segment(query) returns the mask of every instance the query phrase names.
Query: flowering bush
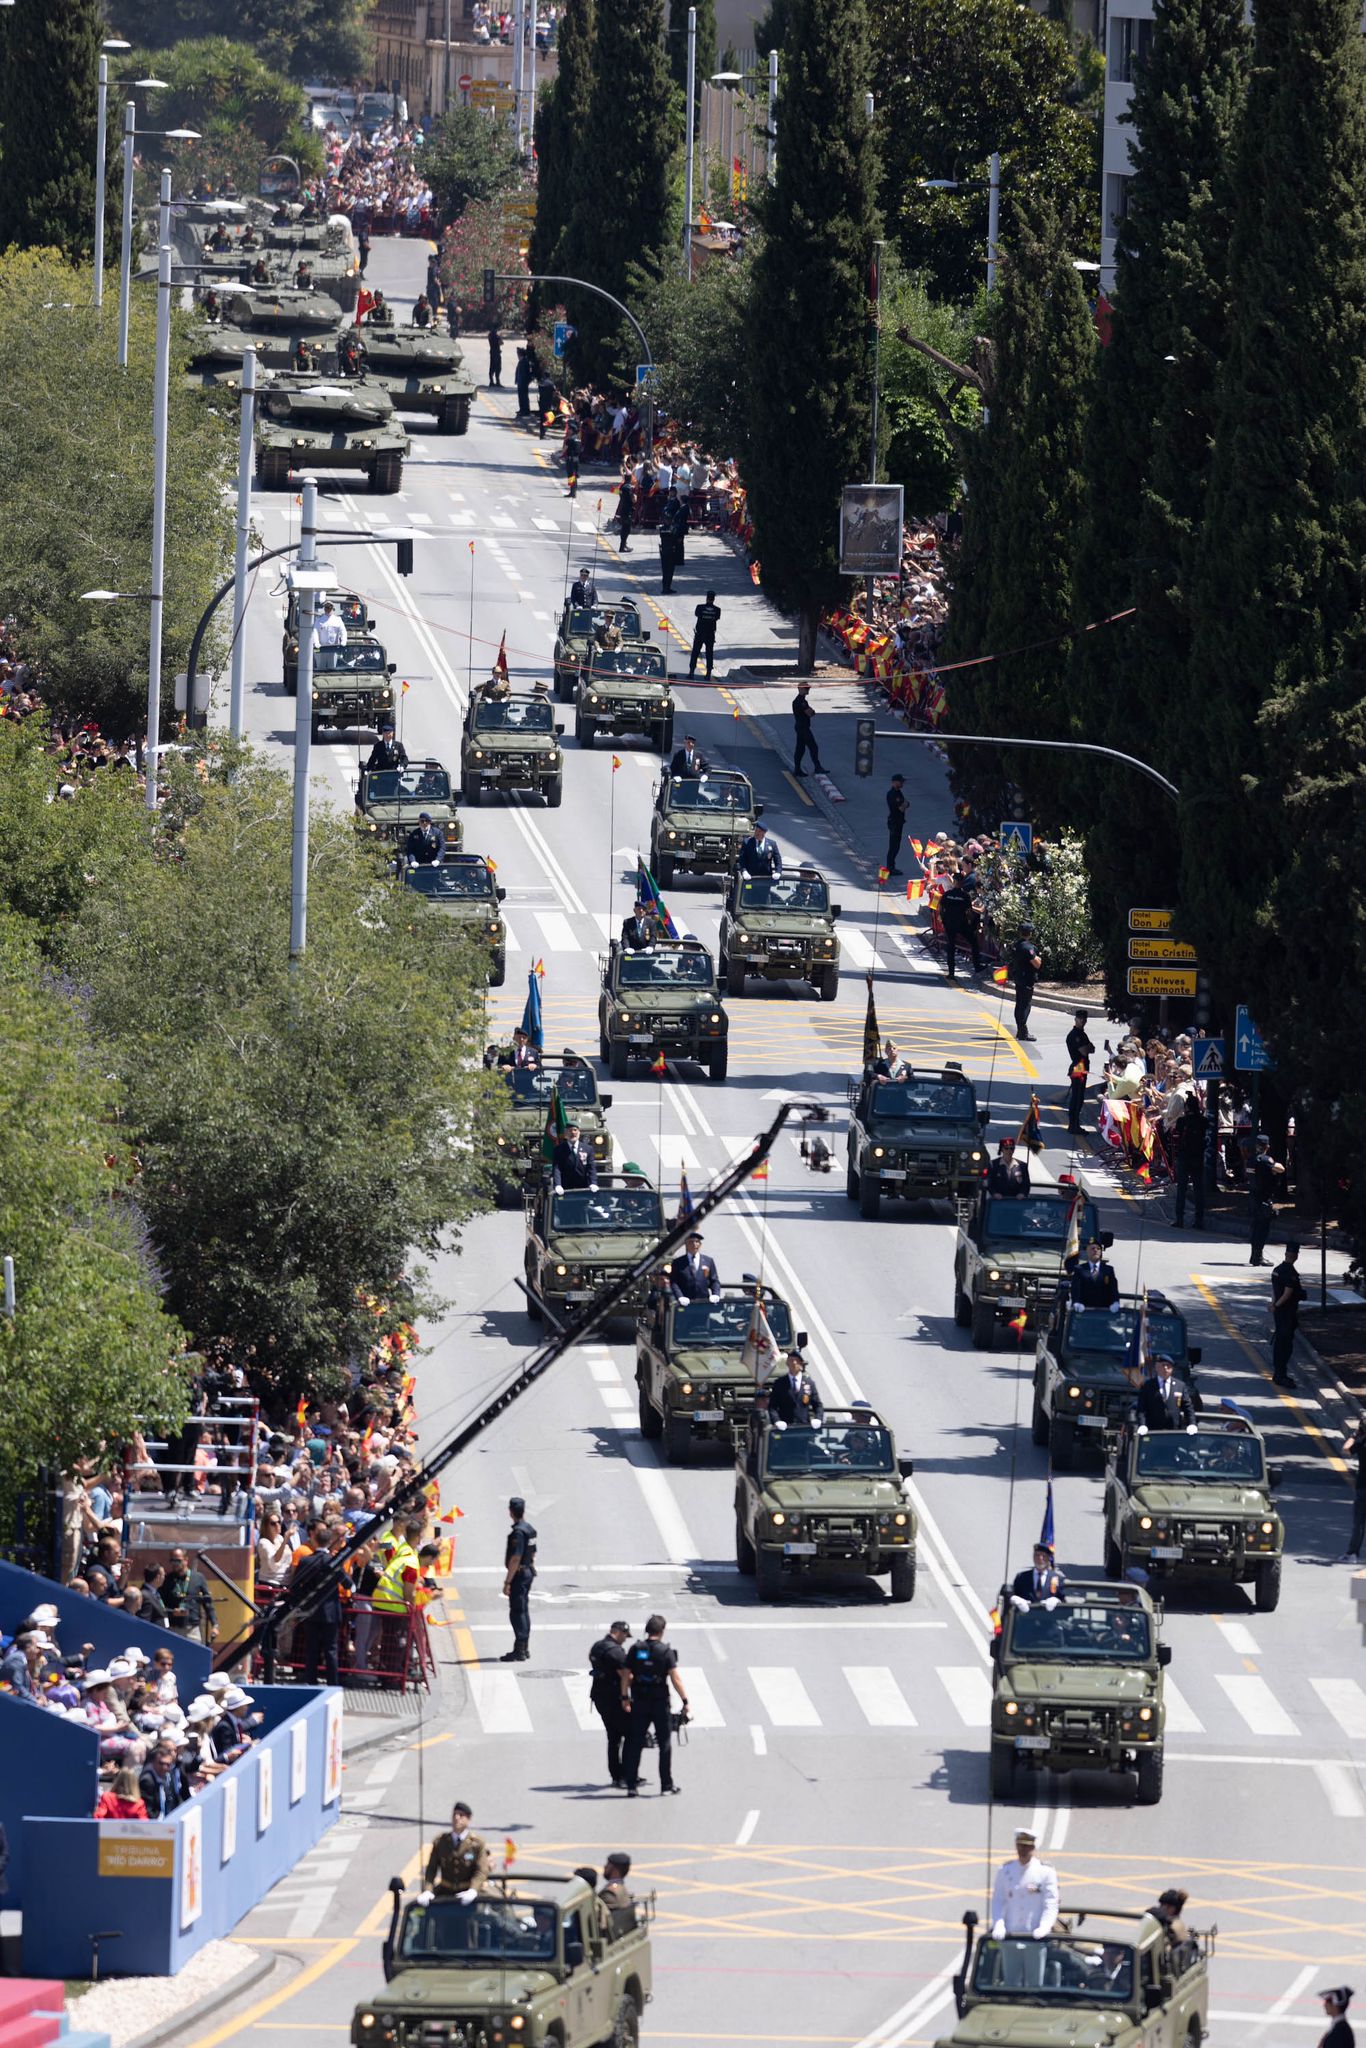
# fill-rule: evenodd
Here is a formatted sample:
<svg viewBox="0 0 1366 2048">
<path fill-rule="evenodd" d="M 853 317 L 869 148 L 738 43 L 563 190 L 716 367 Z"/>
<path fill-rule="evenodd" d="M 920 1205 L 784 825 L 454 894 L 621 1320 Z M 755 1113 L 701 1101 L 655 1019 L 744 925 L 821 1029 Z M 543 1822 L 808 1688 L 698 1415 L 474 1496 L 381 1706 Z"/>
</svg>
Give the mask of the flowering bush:
<svg viewBox="0 0 1366 2048">
<path fill-rule="evenodd" d="M 495 319 L 504 332 L 521 328 L 527 286 L 499 284 L 493 309 L 486 306 L 484 298 L 484 270 L 491 268 L 499 272 L 525 272 L 526 266 L 519 248 L 525 234 L 524 224 L 506 220 L 500 199 L 471 202 L 441 238 L 440 273 L 447 295 L 457 302 L 462 331 L 487 329 Z"/>
<path fill-rule="evenodd" d="M 1102 947 L 1091 924 L 1083 844 L 1076 834 L 1064 831 L 1056 841 L 1036 842 L 1033 866 L 1015 853 L 994 849 L 978 868 L 984 884 L 983 901 L 998 933 L 1014 934 L 1025 916 L 1034 920 L 1034 935 L 1043 960 L 1044 979 L 1079 984 L 1097 972 L 1102 964 Z"/>
</svg>

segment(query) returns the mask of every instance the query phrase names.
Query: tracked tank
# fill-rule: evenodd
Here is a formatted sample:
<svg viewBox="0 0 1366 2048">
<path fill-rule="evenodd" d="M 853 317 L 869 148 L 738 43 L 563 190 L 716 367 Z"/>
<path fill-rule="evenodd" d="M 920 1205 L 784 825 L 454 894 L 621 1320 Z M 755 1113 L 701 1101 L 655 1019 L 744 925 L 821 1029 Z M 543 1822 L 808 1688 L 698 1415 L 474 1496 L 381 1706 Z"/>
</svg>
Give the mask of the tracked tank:
<svg viewBox="0 0 1366 2048">
<path fill-rule="evenodd" d="M 377 326 L 366 324 L 360 329 L 367 377 L 381 384 L 390 394 L 397 411 L 434 415 L 441 433 L 466 434 L 476 383 L 464 362 L 463 352 L 456 340 L 433 329 L 409 325 Z"/>
<path fill-rule="evenodd" d="M 291 471 L 363 471 L 374 493 L 393 494 L 400 488 L 403 461 L 410 446 L 387 391 L 366 379 L 330 381 L 309 373 L 275 372 L 257 400 L 257 482 L 262 489 L 286 488 Z"/>
<path fill-rule="evenodd" d="M 325 221 L 271 220 L 257 230 L 268 258 L 293 278 L 301 261 L 309 264 L 314 288 L 332 297 L 345 312 L 354 312 L 360 284 L 358 253 L 350 220 L 343 214 L 333 214 Z"/>
</svg>

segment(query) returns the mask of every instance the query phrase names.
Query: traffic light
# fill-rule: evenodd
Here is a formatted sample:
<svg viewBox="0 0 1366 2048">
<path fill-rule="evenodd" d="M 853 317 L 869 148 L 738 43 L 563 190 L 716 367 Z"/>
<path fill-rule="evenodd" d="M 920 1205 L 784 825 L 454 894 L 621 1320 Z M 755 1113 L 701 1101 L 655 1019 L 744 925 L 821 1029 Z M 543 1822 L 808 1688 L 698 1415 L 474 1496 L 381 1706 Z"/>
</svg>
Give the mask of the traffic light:
<svg viewBox="0 0 1366 2048">
<path fill-rule="evenodd" d="M 1207 1031 L 1211 1017 L 1211 996 L 1209 978 L 1204 971 L 1198 970 L 1196 976 L 1196 985 L 1194 1021 L 1202 1032 Z"/>
<path fill-rule="evenodd" d="M 414 564 L 413 539 L 403 538 L 396 541 L 396 561 L 397 573 L 402 577 L 412 576 Z"/>
<path fill-rule="evenodd" d="M 493 268 L 485 268 L 483 274 L 483 297 L 485 306 L 491 308 L 496 304 L 496 274 Z"/>
<path fill-rule="evenodd" d="M 876 726 L 874 717 L 861 717 L 856 720 L 856 732 L 854 768 L 857 777 L 868 778 L 874 774 L 874 747 Z"/>
</svg>

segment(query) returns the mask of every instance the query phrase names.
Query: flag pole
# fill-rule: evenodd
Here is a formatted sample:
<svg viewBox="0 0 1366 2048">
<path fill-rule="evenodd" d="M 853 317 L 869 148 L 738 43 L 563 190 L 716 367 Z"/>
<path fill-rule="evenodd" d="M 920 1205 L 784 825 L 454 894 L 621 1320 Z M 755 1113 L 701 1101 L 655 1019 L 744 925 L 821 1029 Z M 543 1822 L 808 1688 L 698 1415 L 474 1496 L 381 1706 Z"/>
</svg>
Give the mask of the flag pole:
<svg viewBox="0 0 1366 2048">
<path fill-rule="evenodd" d="M 615 856 L 614 840 L 615 780 L 617 769 L 617 758 L 614 754 L 611 758 L 611 771 L 609 787 L 609 926 L 606 943 L 610 946 L 611 930 L 614 914 Z"/>
<path fill-rule="evenodd" d="M 473 694 L 474 600 L 475 560 L 475 543 L 472 538 L 469 542 L 470 569 L 467 693 L 470 698 Z"/>
</svg>

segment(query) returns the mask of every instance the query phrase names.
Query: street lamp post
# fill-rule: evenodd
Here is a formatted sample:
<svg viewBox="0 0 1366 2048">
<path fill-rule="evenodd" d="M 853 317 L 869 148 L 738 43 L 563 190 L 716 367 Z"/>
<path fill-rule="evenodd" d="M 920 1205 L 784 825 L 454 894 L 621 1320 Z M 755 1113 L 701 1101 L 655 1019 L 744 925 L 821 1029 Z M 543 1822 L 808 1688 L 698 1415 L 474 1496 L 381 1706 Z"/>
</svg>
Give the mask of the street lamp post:
<svg viewBox="0 0 1366 2048">
<path fill-rule="evenodd" d="M 688 9 L 687 31 L 685 173 L 685 214 L 683 240 L 684 273 L 690 282 L 692 277 L 692 240 L 694 208 L 694 162 L 695 156 L 697 15 L 695 6 Z"/>
<path fill-rule="evenodd" d="M 163 242 L 158 249 L 158 283 L 153 421 L 154 445 L 153 517 L 148 675 L 148 719 L 146 800 L 149 811 L 156 809 L 157 796 L 164 588 L 170 338 L 172 287 L 172 249 Z M 170 172 L 164 171 L 161 214 L 164 219 L 169 210 Z"/>
<path fill-rule="evenodd" d="M 527 0 L 529 15 L 527 25 L 529 29 L 525 55 L 525 79 L 528 108 L 526 122 L 526 134 L 529 145 L 534 142 L 534 125 L 536 108 L 538 0 Z"/>
<path fill-rule="evenodd" d="M 289 955 L 292 969 L 299 967 L 306 946 L 309 819 L 309 780 L 311 761 L 315 598 L 322 579 L 316 566 L 317 488 L 314 478 L 304 477 L 300 545 L 297 566 L 290 574 L 290 585 L 298 594 L 298 651 L 293 808 L 291 899 Z"/>
<path fill-rule="evenodd" d="M 872 375 L 869 482 L 876 485 L 878 478 L 878 452 L 880 397 L 880 332 L 882 255 L 885 244 L 880 240 L 873 244 Z M 875 578 L 870 574 L 866 579 L 866 615 L 868 626 L 872 628 Z"/>
<path fill-rule="evenodd" d="M 514 134 L 519 153 L 522 145 L 523 123 L 523 62 L 524 58 L 523 37 L 525 14 L 525 0 L 514 0 L 512 79 L 514 102 Z"/>
<path fill-rule="evenodd" d="M 1000 181 L 1001 160 L 999 152 L 993 152 L 990 157 L 988 234 L 987 242 L 986 281 L 987 294 L 991 294 L 995 288 L 999 231 Z"/>
<path fill-rule="evenodd" d="M 230 681 L 229 728 L 233 738 L 241 738 L 243 727 L 244 689 L 244 617 L 247 598 L 247 564 L 250 533 L 254 418 L 257 360 L 255 347 L 244 348 L 242 369 L 233 628 Z M 187 689 L 187 703 L 192 717 L 193 705 Z"/>
<path fill-rule="evenodd" d="M 135 102 L 125 102 L 123 137 L 123 189 L 118 350 L 119 366 L 126 369 L 128 358 L 129 311 L 132 258 L 134 153 L 137 134 Z M 142 130 L 145 139 L 198 140 L 201 132 L 185 128 L 164 131 Z M 139 87 L 164 89 L 167 82 L 154 78 L 144 78 L 132 82 Z M 162 219 L 158 247 L 166 239 L 169 217 L 167 213 Z M 165 205 L 169 207 L 169 187 L 165 187 Z"/>
<path fill-rule="evenodd" d="M 104 41 L 98 69 L 98 117 L 96 147 L 96 207 L 94 227 L 94 302 L 97 312 L 102 311 L 105 235 L 105 211 L 107 162 L 108 76 L 108 51 L 126 51 L 132 46 L 121 38 L 108 38 Z"/>
<path fill-rule="evenodd" d="M 767 165 L 767 179 L 771 184 L 776 176 L 777 148 L 778 50 L 775 45 L 768 53 Z"/>
</svg>

